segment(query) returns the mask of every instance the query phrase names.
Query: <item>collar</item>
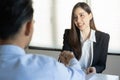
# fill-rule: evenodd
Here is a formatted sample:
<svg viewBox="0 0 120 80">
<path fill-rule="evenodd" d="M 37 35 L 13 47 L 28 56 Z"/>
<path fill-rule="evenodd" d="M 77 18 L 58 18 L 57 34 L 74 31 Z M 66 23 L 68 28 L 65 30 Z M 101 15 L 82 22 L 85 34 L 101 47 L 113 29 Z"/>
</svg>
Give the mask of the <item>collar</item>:
<svg viewBox="0 0 120 80">
<path fill-rule="evenodd" d="M 90 36 L 88 40 L 93 41 L 91 42 L 96 42 L 95 30 L 91 29 L 90 34 Z M 81 40 L 82 42 L 82 37 Z M 79 32 L 81 33 L 81 31 Z M 82 36 L 83 35 L 81 35 L 81 36 Z"/>
<path fill-rule="evenodd" d="M 94 42 L 96 42 L 95 31 L 96 30 L 91 29 L 90 38 L 88 39 Z"/>
</svg>

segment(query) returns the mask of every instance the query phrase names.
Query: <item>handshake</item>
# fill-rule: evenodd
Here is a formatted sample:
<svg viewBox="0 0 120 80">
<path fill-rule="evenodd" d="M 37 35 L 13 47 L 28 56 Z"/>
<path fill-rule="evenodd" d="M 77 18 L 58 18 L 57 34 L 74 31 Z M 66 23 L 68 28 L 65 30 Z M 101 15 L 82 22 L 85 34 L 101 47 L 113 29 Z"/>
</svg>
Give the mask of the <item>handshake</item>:
<svg viewBox="0 0 120 80">
<path fill-rule="evenodd" d="M 62 63 L 66 66 L 69 65 L 70 60 L 74 58 L 74 56 L 73 52 L 68 51 L 65 51 L 61 52 L 59 56 L 58 61 Z"/>
<path fill-rule="evenodd" d="M 66 51 L 62 51 L 59 56 L 58 61 L 62 63 L 66 66 L 70 66 L 69 65 L 70 60 L 74 58 L 75 57 L 73 53 L 74 52 Z M 94 67 L 89 67 L 84 71 L 88 74 L 93 73 L 96 73 L 96 68 Z"/>
</svg>

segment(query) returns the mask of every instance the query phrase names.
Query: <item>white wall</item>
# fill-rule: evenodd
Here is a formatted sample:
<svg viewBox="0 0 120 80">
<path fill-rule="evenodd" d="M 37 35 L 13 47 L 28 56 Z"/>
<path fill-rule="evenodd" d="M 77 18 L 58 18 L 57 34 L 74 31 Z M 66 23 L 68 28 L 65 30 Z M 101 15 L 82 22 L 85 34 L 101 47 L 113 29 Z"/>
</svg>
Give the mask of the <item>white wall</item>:
<svg viewBox="0 0 120 80">
<path fill-rule="evenodd" d="M 116 75 L 120 76 L 120 56 L 114 55 L 108 55 L 107 62 L 106 70 L 102 73 L 106 74 Z M 27 52 L 39 54 L 42 54 L 50 56 L 56 59 L 57 61 L 60 51 L 52 51 L 40 50 L 36 50 L 28 49 Z"/>
</svg>

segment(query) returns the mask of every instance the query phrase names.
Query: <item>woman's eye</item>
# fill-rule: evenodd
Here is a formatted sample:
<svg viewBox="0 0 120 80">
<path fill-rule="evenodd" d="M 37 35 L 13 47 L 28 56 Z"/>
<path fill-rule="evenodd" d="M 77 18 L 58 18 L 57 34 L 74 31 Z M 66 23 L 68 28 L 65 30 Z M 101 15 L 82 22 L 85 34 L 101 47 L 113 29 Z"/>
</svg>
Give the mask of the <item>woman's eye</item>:
<svg viewBox="0 0 120 80">
<path fill-rule="evenodd" d="M 80 17 L 83 17 L 85 15 L 81 14 L 80 13 Z"/>
</svg>

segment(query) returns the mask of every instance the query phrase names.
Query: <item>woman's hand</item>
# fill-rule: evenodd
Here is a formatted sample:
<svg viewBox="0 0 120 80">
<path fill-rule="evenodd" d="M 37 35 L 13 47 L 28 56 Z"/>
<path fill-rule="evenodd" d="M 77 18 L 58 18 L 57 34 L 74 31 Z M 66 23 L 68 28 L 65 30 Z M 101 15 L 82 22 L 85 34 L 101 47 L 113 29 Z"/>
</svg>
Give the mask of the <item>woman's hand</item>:
<svg viewBox="0 0 120 80">
<path fill-rule="evenodd" d="M 86 71 L 88 75 L 89 74 L 92 73 L 96 73 L 96 68 L 94 67 L 88 67 Z"/>
<path fill-rule="evenodd" d="M 62 63 L 66 66 L 68 65 L 70 60 L 73 58 L 74 58 L 74 56 L 73 52 L 68 51 L 64 51 L 60 53 L 58 61 Z"/>
</svg>

